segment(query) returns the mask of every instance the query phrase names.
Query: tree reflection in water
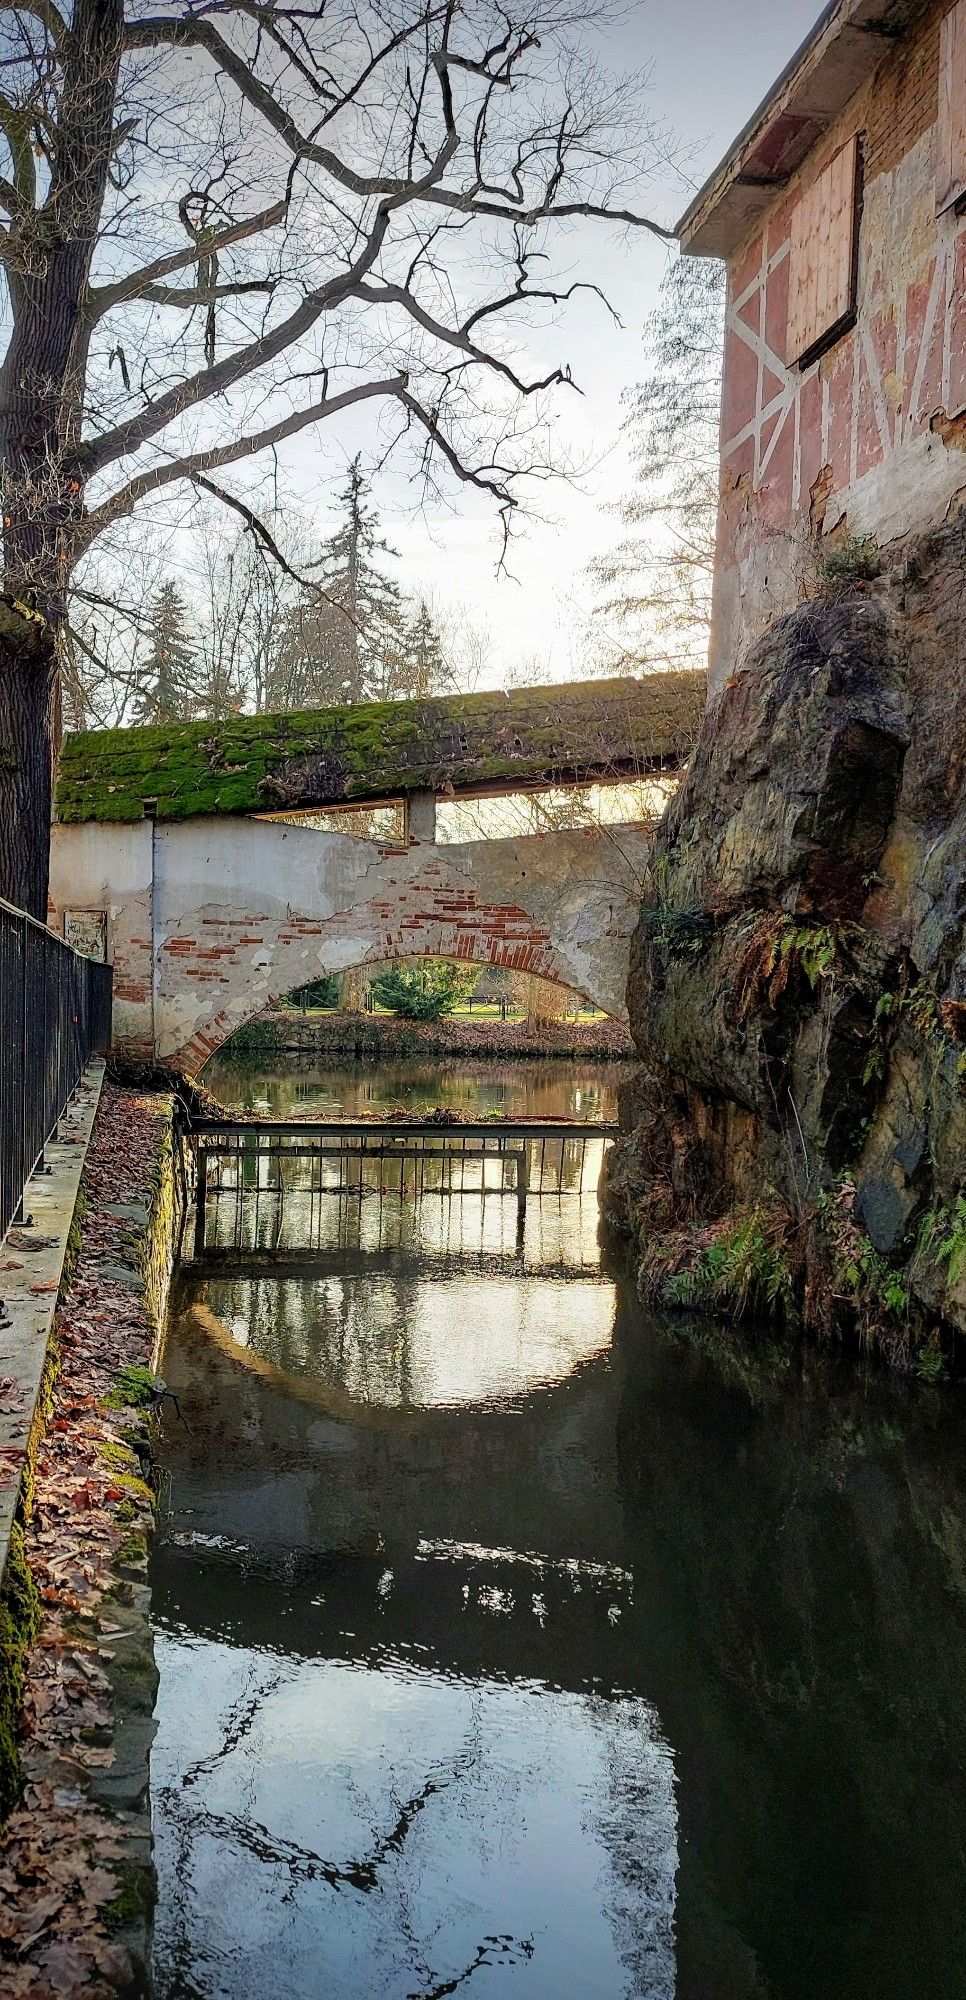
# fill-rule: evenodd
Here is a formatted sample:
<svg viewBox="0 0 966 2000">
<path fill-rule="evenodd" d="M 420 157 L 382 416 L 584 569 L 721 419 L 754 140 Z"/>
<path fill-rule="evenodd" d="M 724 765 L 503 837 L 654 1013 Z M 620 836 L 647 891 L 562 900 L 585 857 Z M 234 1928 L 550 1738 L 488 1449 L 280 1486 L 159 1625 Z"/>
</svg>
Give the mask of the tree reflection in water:
<svg viewBox="0 0 966 2000">
<path fill-rule="evenodd" d="M 265 1654 L 179 1631 L 161 1637 L 162 1693 L 155 1779 L 155 1833 L 163 1894 L 157 1930 L 160 1992 L 242 1993 L 282 2000 L 291 1995 L 427 2000 L 470 1981 L 476 1994 L 520 1990 L 550 2000 L 564 1994 L 611 1997 L 639 1991 L 666 2000 L 673 1994 L 672 1902 L 676 1855 L 670 1760 L 640 1703 L 448 1674 L 386 1653 L 350 1660 L 287 1658 L 281 1677 Z M 245 1729 L 237 1729 L 239 1680 L 246 1680 Z"/>
<path fill-rule="evenodd" d="M 165 1371 L 187 1421 L 166 1418 L 167 1521 L 153 1564 L 162 1676 L 154 1780 L 160 1876 L 159 1996 L 417 2000 L 452 1992 L 487 2000 L 951 2000 L 966 1989 L 966 1439 L 956 1390 L 926 1390 L 848 1371 L 835 1355 L 779 1351 L 759 1332 L 740 1344 L 706 1321 L 663 1327 L 644 1315 L 622 1279 L 585 1268 L 593 1242 L 577 1201 L 537 1220 L 522 1252 L 475 1212 L 455 1239 L 419 1220 L 397 1246 L 331 1235 L 313 1271 L 186 1277 L 174 1300 Z"/>
</svg>

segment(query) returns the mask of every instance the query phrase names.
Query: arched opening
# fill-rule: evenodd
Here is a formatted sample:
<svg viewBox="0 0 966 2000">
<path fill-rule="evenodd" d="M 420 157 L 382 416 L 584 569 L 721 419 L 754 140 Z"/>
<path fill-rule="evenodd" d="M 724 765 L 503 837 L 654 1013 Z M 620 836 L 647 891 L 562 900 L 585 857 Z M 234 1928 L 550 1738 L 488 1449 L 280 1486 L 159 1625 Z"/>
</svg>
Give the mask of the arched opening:
<svg viewBox="0 0 966 2000">
<path fill-rule="evenodd" d="M 640 856 L 619 854 L 596 831 L 482 845 L 472 849 L 413 846 L 402 852 L 272 824 L 248 822 L 241 828 L 206 825 L 203 838 L 174 835 L 163 844 L 163 883 L 156 904 L 153 982 L 140 981 L 150 996 L 150 1023 L 158 1056 L 196 1077 L 212 1053 L 248 1022 L 311 981 L 398 961 L 431 958 L 556 984 L 620 1023 L 626 1017 L 627 942 L 638 916 Z"/>
<path fill-rule="evenodd" d="M 607 1083 L 597 1070 L 614 1071 L 614 1059 L 631 1055 L 627 1030 L 574 988 L 507 967 L 447 962 L 412 953 L 390 960 L 372 960 L 357 970 L 363 987 L 355 1007 L 340 1006 L 339 977 L 323 973 L 311 983 L 305 1005 L 295 1004 L 291 993 L 246 1020 L 207 1057 L 197 1079 L 219 1103 L 271 1117 L 392 1114 L 404 1100 L 428 1113 L 447 1102 L 467 1116 L 530 1115 L 611 1115 Z M 575 1102 L 560 1092 L 560 1058 L 590 1066 L 584 1085 L 574 1082 Z M 431 982 L 455 973 L 445 1006 L 436 1008 L 423 989 L 424 973 Z M 526 1088 L 519 1093 L 513 1084 L 519 1069 L 527 1072 Z M 488 1077 L 485 1091 L 479 1081 L 481 1063 Z"/>
<path fill-rule="evenodd" d="M 566 983 L 488 961 L 440 959 L 428 953 L 410 953 L 372 959 L 336 972 L 323 972 L 273 999 L 261 1013 L 251 1017 L 222 1044 L 222 1054 L 263 1041 L 275 1047 L 281 1022 L 295 1016 L 322 1036 L 329 1025 L 336 1034 L 348 1017 L 390 1022 L 487 1024 L 497 1022 L 532 1033 L 565 1022 L 609 1018 L 591 997 Z"/>
<path fill-rule="evenodd" d="M 524 913 L 516 911 L 507 936 L 477 935 L 471 951 L 462 935 L 458 952 L 444 950 L 452 938 L 452 928 L 443 920 L 420 924 L 418 937 L 409 932 L 385 935 L 347 965 L 334 953 L 279 950 L 271 967 L 267 993 L 256 981 L 238 982 L 239 991 L 170 1058 L 188 1075 L 198 1077 L 208 1061 L 230 1044 L 236 1049 L 267 1033 L 263 1024 L 303 1010 L 290 1000 L 307 986 L 320 998 L 313 1012 L 373 1017 L 365 994 L 390 966 L 407 967 L 426 960 L 475 971 L 473 1010 L 489 1005 L 499 1015 L 500 1001 L 474 997 L 479 978 L 502 974 L 507 978 L 505 1023 L 520 1026 L 530 1021 L 537 1030 L 584 1016 L 589 1021 L 621 1023 L 622 1009 L 608 992 L 597 994 L 563 974 L 566 970 L 544 934 L 526 934 L 518 920 Z M 355 1005 L 340 1005 L 343 981 L 357 975 Z"/>
</svg>

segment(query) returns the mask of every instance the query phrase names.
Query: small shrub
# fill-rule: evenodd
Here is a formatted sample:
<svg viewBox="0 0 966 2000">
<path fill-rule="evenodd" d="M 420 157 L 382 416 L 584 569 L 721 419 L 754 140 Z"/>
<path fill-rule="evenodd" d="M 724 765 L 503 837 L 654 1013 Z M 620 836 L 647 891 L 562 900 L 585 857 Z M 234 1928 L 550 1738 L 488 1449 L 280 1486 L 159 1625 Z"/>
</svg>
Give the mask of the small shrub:
<svg viewBox="0 0 966 2000">
<path fill-rule="evenodd" d="M 931 1209 L 921 1218 L 916 1238 L 915 1263 L 925 1260 L 931 1261 L 934 1266 L 944 1266 L 946 1282 L 950 1288 L 956 1287 L 966 1272 L 966 1194 L 959 1192 L 951 1208 Z"/>
<path fill-rule="evenodd" d="M 907 1274 L 878 1252 L 855 1214 L 856 1185 L 847 1175 L 819 1198 L 816 1216 L 830 1254 L 835 1297 L 849 1311 L 864 1346 L 879 1345 L 893 1363 L 907 1362 L 910 1343 L 910 1295 Z"/>
<path fill-rule="evenodd" d="M 645 932 L 665 960 L 698 956 L 712 936 L 714 929 L 714 919 L 708 912 L 697 909 L 677 910 L 662 902 L 649 907 L 643 914 Z"/>
<path fill-rule="evenodd" d="M 286 995 L 282 1003 L 286 1007 L 306 1009 L 333 1010 L 339 1005 L 339 979 L 334 975 L 322 975 L 310 981 Z"/>
<path fill-rule="evenodd" d="M 797 921 L 785 913 L 769 914 L 756 923 L 739 961 L 735 978 L 735 995 L 741 1020 L 762 1009 L 774 1010 L 787 991 L 793 995 L 804 979 L 812 993 L 842 965 L 843 934 L 827 925 Z"/>
<path fill-rule="evenodd" d="M 472 989 L 478 977 L 478 969 L 454 964 L 450 961 L 426 959 L 414 965 L 395 965 L 374 980 L 373 991 L 379 1004 L 399 1018 L 416 1021 L 433 1021 L 449 1014 Z"/>
<path fill-rule="evenodd" d="M 784 1210 L 759 1205 L 734 1219 L 731 1225 L 702 1247 L 692 1262 L 665 1278 L 659 1290 L 663 1302 L 674 1307 L 715 1309 L 741 1319 L 761 1312 L 791 1320 L 795 1317 L 794 1285 L 787 1247 L 789 1224 Z"/>
<path fill-rule="evenodd" d="M 817 577 L 820 590 L 829 595 L 843 594 L 857 583 L 873 581 L 882 574 L 882 560 L 876 540 L 873 536 L 861 537 L 849 535 L 832 545 L 817 559 Z"/>
</svg>

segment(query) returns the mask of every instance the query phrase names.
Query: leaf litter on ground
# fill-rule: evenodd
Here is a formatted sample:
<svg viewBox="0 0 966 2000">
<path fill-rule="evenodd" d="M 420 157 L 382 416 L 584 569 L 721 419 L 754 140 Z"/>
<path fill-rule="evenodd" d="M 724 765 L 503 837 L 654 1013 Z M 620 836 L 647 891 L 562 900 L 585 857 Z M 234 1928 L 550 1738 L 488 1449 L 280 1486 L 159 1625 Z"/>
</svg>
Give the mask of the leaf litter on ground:
<svg viewBox="0 0 966 2000">
<path fill-rule="evenodd" d="M 130 1560 L 118 1556 L 131 1534 L 151 1526 L 148 1499 L 118 1483 L 117 1449 L 144 1413 L 103 1407 L 124 1368 L 151 1368 L 156 1334 L 141 1292 L 107 1274 L 126 1259 L 125 1223 L 107 1212 L 110 1204 L 141 1202 L 150 1209 L 161 1105 L 105 1082 L 83 1177 L 86 1204 L 78 1256 L 55 1318 L 55 1338 L 60 1358 L 48 1424 L 36 1452 L 34 1505 L 26 1530 L 26 1553 L 42 1607 L 41 1629 L 29 1653 L 23 1705 L 21 1754 L 26 1781 L 22 1797 L 0 1829 L 0 1991 L 6 2000 L 105 1999 L 131 1987 L 134 1966 L 112 1923 L 112 1907 L 134 1848 L 133 1821 L 99 1803 L 90 1790 L 92 1775 L 112 1767 L 116 1716 L 108 1664 L 128 1629 L 116 1612 L 131 1597 Z M 7 1248 L 33 1250 L 39 1241 L 16 1229 L 8 1235 Z M 12 1474 L 15 1460 L 0 1453 L 0 1476 Z M 0 1380 L 0 1408 L 9 1385 Z"/>
</svg>

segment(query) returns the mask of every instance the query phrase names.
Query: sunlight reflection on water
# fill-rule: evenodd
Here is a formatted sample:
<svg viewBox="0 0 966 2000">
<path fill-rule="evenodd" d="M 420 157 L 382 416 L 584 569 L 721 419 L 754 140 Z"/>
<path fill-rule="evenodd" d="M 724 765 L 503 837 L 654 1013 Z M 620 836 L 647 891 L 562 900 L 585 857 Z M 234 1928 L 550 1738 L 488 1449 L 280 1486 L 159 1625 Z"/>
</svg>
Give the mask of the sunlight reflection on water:
<svg viewBox="0 0 966 2000">
<path fill-rule="evenodd" d="M 674 1994 L 672 1916 L 676 1850 L 671 1758 L 645 1703 L 441 1675 L 398 1657 L 310 1660 L 167 1632 L 158 1636 L 162 1689 L 154 1760 L 158 1864 L 164 1888 L 157 1945 L 161 1991 L 176 1992 L 180 1967 L 205 1994 L 247 1994 L 254 2000 L 332 1996 L 332 2000 L 428 2000 L 471 1984 L 475 1997 L 521 1989 L 534 2000 L 620 2000 L 630 1992 L 667 2000 Z"/>
</svg>

